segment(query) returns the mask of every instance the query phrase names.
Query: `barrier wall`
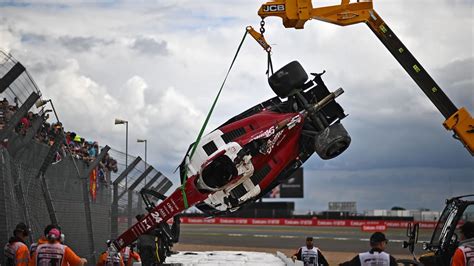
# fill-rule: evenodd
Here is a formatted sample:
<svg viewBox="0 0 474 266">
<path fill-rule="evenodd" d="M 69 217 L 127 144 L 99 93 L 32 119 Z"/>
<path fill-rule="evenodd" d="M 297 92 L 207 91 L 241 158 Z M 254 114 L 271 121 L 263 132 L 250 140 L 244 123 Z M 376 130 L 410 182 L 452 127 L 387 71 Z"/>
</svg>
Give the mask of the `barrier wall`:
<svg viewBox="0 0 474 266">
<path fill-rule="evenodd" d="M 409 222 L 405 221 L 363 220 L 336 220 L 314 219 L 307 219 L 279 218 L 275 219 L 271 218 L 223 218 L 224 217 L 216 218 L 192 217 L 180 217 L 183 224 L 209 224 L 232 225 L 262 225 L 297 226 L 316 226 L 325 227 L 323 226 L 332 227 L 361 227 L 365 225 L 371 225 L 375 226 L 384 225 L 388 228 L 406 228 Z M 436 227 L 436 222 L 419 222 L 421 228 L 431 229 Z"/>
</svg>

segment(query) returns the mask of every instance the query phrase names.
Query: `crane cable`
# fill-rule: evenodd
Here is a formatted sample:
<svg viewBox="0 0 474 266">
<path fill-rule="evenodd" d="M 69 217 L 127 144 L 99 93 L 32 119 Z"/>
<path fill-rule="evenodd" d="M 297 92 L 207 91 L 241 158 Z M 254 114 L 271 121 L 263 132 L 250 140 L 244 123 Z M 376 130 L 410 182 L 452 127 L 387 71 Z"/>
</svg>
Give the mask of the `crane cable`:
<svg viewBox="0 0 474 266">
<path fill-rule="evenodd" d="M 196 150 L 200 140 L 208 123 L 208 122 L 222 91 L 229 74 L 234 64 L 242 46 L 248 32 L 245 31 L 244 35 L 238 47 L 230 66 L 227 72 L 218 92 L 209 111 L 205 120 L 194 143 L 189 156 L 189 160 L 190 162 Z M 181 187 L 182 195 L 185 209 L 189 208 L 185 190 L 185 186 L 187 178 L 187 168 L 185 165 L 185 169 Z"/>
<path fill-rule="evenodd" d="M 228 70 L 217 94 L 210 109 L 195 141 L 193 144 L 190 154 L 186 155 L 189 159 L 189 163 L 190 162 L 195 152 L 210 118 L 222 91 L 227 79 L 239 53 L 248 33 L 268 52 L 267 63 L 267 69 L 266 73 L 269 77 L 269 73 L 273 74 L 273 67 L 271 59 L 271 48 L 266 42 L 263 36 L 264 31 L 264 23 L 262 19 L 261 25 L 260 34 L 259 34 L 250 26 L 247 27 L 240 43 L 235 54 Z M 182 179 L 181 191 L 185 209 L 187 209 L 189 206 L 185 189 L 185 185 L 187 180 L 187 168 L 185 165 L 184 173 Z M 185 164 L 186 166 L 186 159 Z"/>
</svg>

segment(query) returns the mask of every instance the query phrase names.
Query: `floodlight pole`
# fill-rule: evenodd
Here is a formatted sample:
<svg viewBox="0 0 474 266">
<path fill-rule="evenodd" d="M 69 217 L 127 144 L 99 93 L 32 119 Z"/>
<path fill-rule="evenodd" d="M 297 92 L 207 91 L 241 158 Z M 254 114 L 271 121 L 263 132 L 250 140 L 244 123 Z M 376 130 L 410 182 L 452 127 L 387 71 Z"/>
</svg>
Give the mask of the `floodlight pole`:
<svg viewBox="0 0 474 266">
<path fill-rule="evenodd" d="M 145 161 L 145 166 L 144 170 L 148 169 L 147 168 L 147 140 L 145 139 L 137 139 L 137 142 L 140 143 L 145 143 L 145 152 L 144 157 L 145 159 L 144 163 Z M 146 176 L 145 178 L 145 185 L 146 183 Z"/>
<path fill-rule="evenodd" d="M 126 148 L 125 152 L 126 154 L 125 163 L 126 169 L 128 166 L 128 121 L 125 121 L 126 127 Z M 125 179 L 126 190 L 128 187 L 128 174 Z"/>
<path fill-rule="evenodd" d="M 128 121 L 115 118 L 115 125 L 121 124 L 125 124 L 126 125 L 126 129 L 125 152 L 126 157 L 125 160 L 125 169 L 127 169 L 128 165 Z M 128 178 L 126 175 L 125 180 L 125 187 L 127 190 L 128 186 Z"/>
<path fill-rule="evenodd" d="M 55 115 L 55 117 L 58 123 L 59 122 L 60 122 L 59 118 L 53 103 L 51 99 L 47 100 L 49 101 L 52 107 L 53 111 Z"/>
</svg>

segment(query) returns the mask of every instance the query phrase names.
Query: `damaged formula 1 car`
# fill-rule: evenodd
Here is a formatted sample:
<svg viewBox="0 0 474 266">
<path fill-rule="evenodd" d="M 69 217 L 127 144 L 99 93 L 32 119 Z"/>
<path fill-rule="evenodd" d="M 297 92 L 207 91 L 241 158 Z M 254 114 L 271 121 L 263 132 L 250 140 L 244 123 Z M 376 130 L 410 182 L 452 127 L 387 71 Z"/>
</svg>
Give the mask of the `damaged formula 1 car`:
<svg viewBox="0 0 474 266">
<path fill-rule="evenodd" d="M 322 74 L 312 74 L 314 78 L 308 81 L 308 76 L 297 61 L 292 61 L 269 78 L 269 85 L 278 96 L 261 103 L 234 117 L 209 134 L 202 138 L 191 161 L 186 158 L 181 165 L 181 175 L 186 169 L 190 176 L 198 174 L 197 186 L 201 191 L 211 192 L 204 201 L 195 206 L 208 215 L 215 216 L 238 210 L 241 206 L 260 198 L 290 176 L 296 170 L 315 152 L 323 159 L 332 159 L 347 149 L 351 140 L 346 130 L 340 122 L 346 115 L 340 105 L 333 100 L 342 92 L 342 88 L 331 94 L 321 78 Z"/>
<path fill-rule="evenodd" d="M 218 215 L 236 211 L 244 205 L 260 198 L 288 177 L 306 161 L 315 151 L 323 160 L 332 159 L 344 152 L 352 140 L 340 121 L 347 116 L 341 106 L 334 99 L 344 92 L 341 88 L 331 93 L 322 80 L 320 74 L 314 74 L 313 80 L 308 80 L 308 75 L 297 61 L 293 61 L 276 72 L 269 79 L 269 85 L 278 96 L 255 106 L 231 119 L 201 139 L 197 144 L 191 146 L 180 166 L 182 186 L 161 202 L 142 219 L 114 241 L 114 246 L 119 249 L 135 240 L 138 236 L 151 230 L 186 209 L 195 205 L 209 215 Z"/>
</svg>

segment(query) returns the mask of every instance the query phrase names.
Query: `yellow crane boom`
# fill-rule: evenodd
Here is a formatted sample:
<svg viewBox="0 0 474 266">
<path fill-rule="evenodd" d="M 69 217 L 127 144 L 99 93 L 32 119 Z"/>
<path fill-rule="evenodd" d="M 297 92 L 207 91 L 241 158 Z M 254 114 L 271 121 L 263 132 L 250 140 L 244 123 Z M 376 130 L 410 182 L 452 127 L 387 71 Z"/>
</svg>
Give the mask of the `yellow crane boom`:
<svg viewBox="0 0 474 266">
<path fill-rule="evenodd" d="M 342 26 L 346 26 L 359 23 L 366 23 L 412 78 L 446 119 L 443 124 L 446 129 L 454 132 L 455 138 L 459 139 L 469 152 L 474 156 L 474 119 L 465 107 L 458 109 L 446 95 L 427 72 L 377 13 L 373 8 L 372 0 L 358 0 L 356 3 L 349 0 L 342 0 L 340 4 L 336 5 L 314 8 L 313 9 L 312 0 L 275 0 L 263 4 L 258 11 L 258 15 L 263 19 L 270 16 L 277 16 L 283 18 L 283 25 L 287 28 L 303 29 L 306 21 L 313 19 L 331 23 Z"/>
</svg>

